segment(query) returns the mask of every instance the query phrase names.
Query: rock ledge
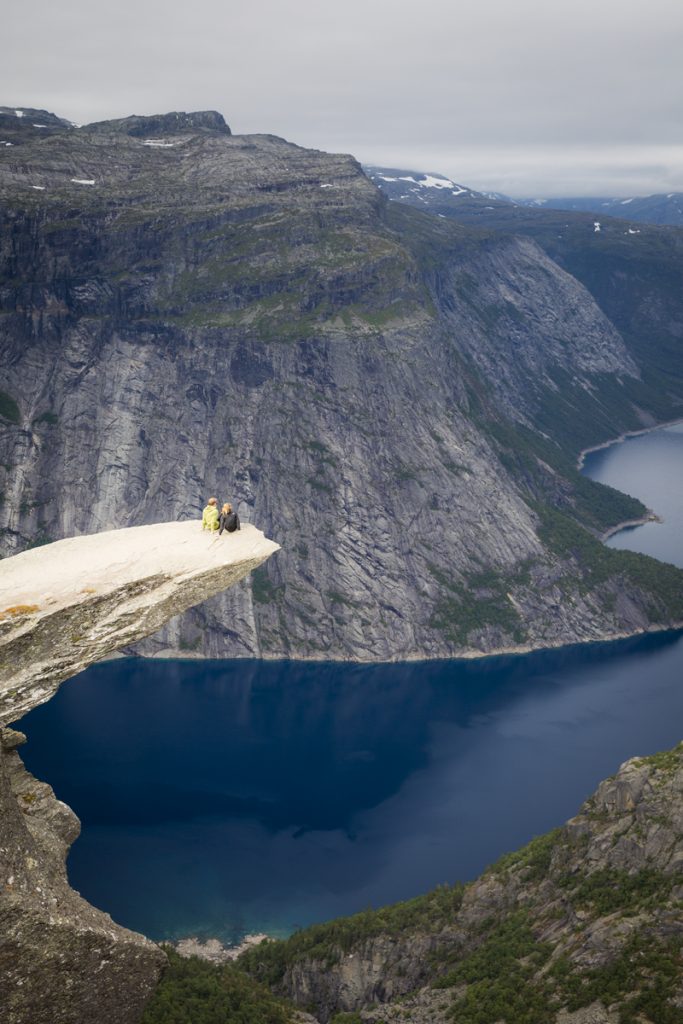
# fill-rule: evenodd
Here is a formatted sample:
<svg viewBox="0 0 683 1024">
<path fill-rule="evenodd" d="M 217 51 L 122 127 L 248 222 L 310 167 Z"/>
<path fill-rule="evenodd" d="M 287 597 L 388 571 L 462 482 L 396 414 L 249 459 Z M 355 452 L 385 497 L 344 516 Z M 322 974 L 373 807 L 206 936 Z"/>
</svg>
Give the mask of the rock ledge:
<svg viewBox="0 0 683 1024">
<path fill-rule="evenodd" d="M 60 683 L 106 655 L 156 631 L 169 618 L 235 584 L 279 548 L 248 523 L 237 534 L 207 534 L 196 520 L 143 526 L 71 538 L 28 551 L 0 562 L 0 724 L 8 724 L 53 695 Z"/>
</svg>

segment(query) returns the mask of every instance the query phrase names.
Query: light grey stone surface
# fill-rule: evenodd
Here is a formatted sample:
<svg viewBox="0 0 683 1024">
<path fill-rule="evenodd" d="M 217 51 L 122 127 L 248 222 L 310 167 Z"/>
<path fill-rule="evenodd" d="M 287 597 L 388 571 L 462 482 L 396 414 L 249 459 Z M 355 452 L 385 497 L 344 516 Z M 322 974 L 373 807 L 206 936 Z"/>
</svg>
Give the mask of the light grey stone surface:
<svg viewBox="0 0 683 1024">
<path fill-rule="evenodd" d="M 200 521 L 157 524 L 70 538 L 0 561 L 0 724 L 11 722 L 51 697 L 61 682 L 106 655 L 149 634 L 175 614 L 235 584 L 279 548 L 250 524 L 232 534 L 219 535 L 202 529 Z"/>
</svg>

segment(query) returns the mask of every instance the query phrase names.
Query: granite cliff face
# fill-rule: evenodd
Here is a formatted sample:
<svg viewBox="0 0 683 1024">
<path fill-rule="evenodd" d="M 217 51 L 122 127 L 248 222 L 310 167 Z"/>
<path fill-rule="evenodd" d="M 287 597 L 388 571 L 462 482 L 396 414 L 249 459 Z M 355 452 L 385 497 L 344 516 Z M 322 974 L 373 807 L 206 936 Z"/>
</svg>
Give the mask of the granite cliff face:
<svg viewBox="0 0 683 1024">
<path fill-rule="evenodd" d="M 643 361 L 586 288 L 533 240 L 478 231 L 387 203 L 351 157 L 308 151 L 271 136 L 233 137 L 219 115 L 208 113 L 127 119 L 78 128 L 31 129 L 32 112 L 14 120 L 14 144 L 0 150 L 0 463 L 0 542 L 5 553 L 66 535 L 196 514 L 209 492 L 233 499 L 244 521 L 255 520 L 284 546 L 277 563 L 163 630 L 142 651 L 190 649 L 213 656 L 251 655 L 372 660 L 482 653 L 618 636 L 683 619 L 681 575 L 636 556 L 604 555 L 592 537 L 619 521 L 644 514 L 643 505 L 578 478 L 574 464 L 579 448 L 652 421 L 661 413 Z M 676 346 L 676 320 L 664 345 Z"/>
<path fill-rule="evenodd" d="M 50 697 L 63 680 L 122 644 L 146 636 L 178 611 L 234 583 L 278 549 L 252 526 L 235 535 L 208 536 L 197 521 L 156 525 L 69 539 L 0 562 L 0 1002 L 3 1024 L 134 1024 L 154 989 L 166 957 L 154 943 L 114 923 L 109 916 L 86 903 L 68 884 L 64 860 L 81 827 L 69 807 L 57 800 L 50 786 L 38 781 L 26 771 L 16 750 L 26 737 L 4 725 Z"/>
<path fill-rule="evenodd" d="M 683 919 L 680 908 L 683 897 L 683 743 L 673 751 L 625 762 L 614 777 L 605 781 L 565 826 L 504 857 L 470 886 L 443 888 L 409 902 L 306 929 L 285 942 L 263 944 L 240 958 L 244 969 L 315 1014 L 324 1024 L 341 1012 L 358 1014 L 346 1020 L 370 1024 L 406 1021 L 416 1024 L 463 1023 L 504 1020 L 511 1024 L 675 1024 L 683 1018 Z"/>
</svg>

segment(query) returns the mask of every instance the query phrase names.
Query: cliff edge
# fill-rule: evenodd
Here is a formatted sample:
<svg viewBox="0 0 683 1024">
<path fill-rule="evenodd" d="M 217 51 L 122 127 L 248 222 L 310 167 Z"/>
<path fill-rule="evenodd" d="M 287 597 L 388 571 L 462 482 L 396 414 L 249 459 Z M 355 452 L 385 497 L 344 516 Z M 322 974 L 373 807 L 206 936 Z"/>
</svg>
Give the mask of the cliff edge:
<svg viewBox="0 0 683 1024">
<path fill-rule="evenodd" d="M 14 721 L 53 695 L 60 683 L 115 650 L 151 634 L 173 616 L 234 585 L 279 548 L 248 523 L 237 533 L 218 536 L 202 530 L 197 520 L 149 525 L 71 538 L 33 549 L 0 562 L 0 726 Z"/>
<path fill-rule="evenodd" d="M 5 725 L 51 697 L 61 682 L 117 648 L 149 635 L 176 614 L 233 585 L 279 548 L 253 526 L 245 525 L 239 534 L 209 535 L 194 521 L 157 524 L 72 538 L 31 550 L 0 562 L 0 725 Z M 108 915 L 94 908 L 70 888 L 65 870 L 65 855 L 81 829 L 75 814 L 55 797 L 51 787 L 27 773 L 16 749 L 26 738 L 14 729 L 0 728 L 0 1004 L 8 1024 L 134 1024 L 157 982 L 166 955 L 152 942 L 115 924 Z"/>
</svg>

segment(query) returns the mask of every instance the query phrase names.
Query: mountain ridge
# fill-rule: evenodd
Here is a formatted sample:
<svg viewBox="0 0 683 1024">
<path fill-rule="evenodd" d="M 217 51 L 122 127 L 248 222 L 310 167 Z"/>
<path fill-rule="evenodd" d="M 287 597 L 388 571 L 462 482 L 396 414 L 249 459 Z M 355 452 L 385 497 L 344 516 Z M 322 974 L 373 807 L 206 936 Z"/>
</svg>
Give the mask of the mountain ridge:
<svg viewBox="0 0 683 1024">
<path fill-rule="evenodd" d="M 533 199 L 518 199 L 514 201 L 519 205 L 578 211 L 586 211 L 601 215 L 607 215 L 638 222 L 679 227 L 683 226 L 683 192 L 675 191 L 668 193 L 658 193 L 644 196 L 616 197 L 588 197 Z"/>
<path fill-rule="evenodd" d="M 588 213 L 601 217 L 607 216 L 636 223 L 640 222 L 660 226 L 683 227 L 683 193 L 679 191 L 641 196 L 619 197 L 512 197 L 496 192 L 482 192 L 454 182 L 443 174 L 363 164 L 364 171 L 388 198 L 417 206 L 421 204 L 434 212 L 447 216 L 448 205 L 453 206 L 453 199 L 461 199 L 459 206 L 470 211 L 479 208 L 487 211 L 509 207 Z M 466 200 L 475 200 L 467 204 Z"/>
</svg>

